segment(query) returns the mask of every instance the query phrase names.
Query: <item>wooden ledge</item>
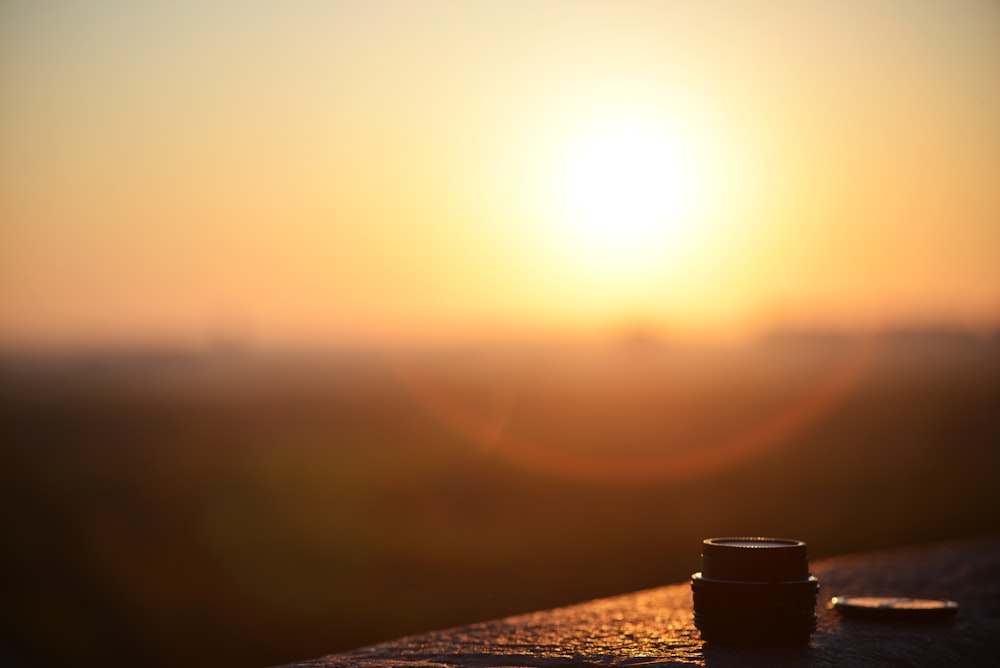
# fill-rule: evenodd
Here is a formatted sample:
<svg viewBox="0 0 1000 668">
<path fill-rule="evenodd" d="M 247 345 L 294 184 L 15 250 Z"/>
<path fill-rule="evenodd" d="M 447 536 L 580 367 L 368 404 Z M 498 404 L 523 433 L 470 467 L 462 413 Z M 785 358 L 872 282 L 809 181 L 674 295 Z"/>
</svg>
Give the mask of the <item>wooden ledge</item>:
<svg viewBox="0 0 1000 668">
<path fill-rule="evenodd" d="M 1000 536 L 923 546 L 902 548 L 814 561 L 811 570 L 820 580 L 819 627 L 806 648 L 734 648 L 705 645 L 693 625 L 690 585 L 683 583 L 556 609 L 409 637 L 290 665 L 302 667 L 435 668 L 453 667 L 650 666 L 707 666 L 711 668 L 770 666 L 993 666 L 1000 660 Z M 957 618 L 951 623 L 890 623 L 844 619 L 826 606 L 833 595 L 879 595 L 954 599 L 961 605 Z"/>
</svg>

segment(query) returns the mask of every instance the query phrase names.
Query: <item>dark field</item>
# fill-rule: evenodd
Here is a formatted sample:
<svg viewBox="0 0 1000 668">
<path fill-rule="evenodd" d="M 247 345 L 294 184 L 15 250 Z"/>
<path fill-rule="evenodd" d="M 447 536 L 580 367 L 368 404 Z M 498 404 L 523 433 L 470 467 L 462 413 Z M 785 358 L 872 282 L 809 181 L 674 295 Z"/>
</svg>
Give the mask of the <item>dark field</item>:
<svg viewBox="0 0 1000 668">
<path fill-rule="evenodd" d="M 609 347 L 473 349 L 391 355 L 346 352 L 317 355 L 98 355 L 51 358 L 9 357 L 0 364 L 0 567 L 3 572 L 0 665 L 97 664 L 263 666 L 316 656 L 403 635 L 680 581 L 698 568 L 700 539 L 717 534 L 766 534 L 805 539 L 813 557 L 1000 530 L 1000 339 L 910 334 L 870 340 L 786 337 L 741 350 L 682 349 L 638 343 Z"/>
</svg>

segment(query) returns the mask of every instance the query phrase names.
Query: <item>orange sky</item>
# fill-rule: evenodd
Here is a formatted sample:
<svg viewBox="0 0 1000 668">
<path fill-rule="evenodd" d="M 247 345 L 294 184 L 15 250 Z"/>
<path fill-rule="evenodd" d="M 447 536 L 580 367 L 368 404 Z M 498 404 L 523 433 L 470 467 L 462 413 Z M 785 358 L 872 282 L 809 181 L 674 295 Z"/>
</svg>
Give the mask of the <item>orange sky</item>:
<svg viewBox="0 0 1000 668">
<path fill-rule="evenodd" d="M 1000 5 L 985 0 L 845 2 L 284 2 L 66 2 L 35 0 L 0 5 L 0 344 L 8 346 L 200 342 L 236 331 L 262 343 L 379 342 L 586 333 L 638 321 L 682 334 L 737 331 L 748 326 L 813 321 L 842 326 L 949 319 L 968 326 L 996 326 L 1000 308 Z"/>
</svg>

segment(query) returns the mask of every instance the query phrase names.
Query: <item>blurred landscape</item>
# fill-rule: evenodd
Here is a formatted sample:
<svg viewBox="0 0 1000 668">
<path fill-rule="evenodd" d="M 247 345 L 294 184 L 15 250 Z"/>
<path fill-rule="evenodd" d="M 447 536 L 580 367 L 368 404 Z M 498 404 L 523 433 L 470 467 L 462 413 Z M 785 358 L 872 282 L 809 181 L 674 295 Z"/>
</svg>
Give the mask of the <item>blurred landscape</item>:
<svg viewBox="0 0 1000 668">
<path fill-rule="evenodd" d="M 317 656 L 409 634 L 682 581 L 697 569 L 700 539 L 711 535 L 758 534 L 804 538 L 812 557 L 998 531 L 1000 500 L 1000 337 L 926 328 L 861 337 L 827 333 L 779 333 L 740 347 L 673 345 L 642 335 L 604 344 L 476 346 L 401 351 L 261 352 L 224 347 L 208 353 L 161 351 L 5 356 L 0 364 L 0 565 L 4 573 L 0 664 L 18 666 L 84 664 L 264 666 Z"/>
<path fill-rule="evenodd" d="M 1000 2 L 889 0 L 885 2 L 468 2 L 460 0 L 273 3 L 43 0 L 0 5 L 0 666 L 262 666 L 286 663 L 416 633 L 683 581 L 698 567 L 701 539 L 728 533 L 806 539 L 813 557 L 1000 531 L 1000 223 Z"/>
</svg>

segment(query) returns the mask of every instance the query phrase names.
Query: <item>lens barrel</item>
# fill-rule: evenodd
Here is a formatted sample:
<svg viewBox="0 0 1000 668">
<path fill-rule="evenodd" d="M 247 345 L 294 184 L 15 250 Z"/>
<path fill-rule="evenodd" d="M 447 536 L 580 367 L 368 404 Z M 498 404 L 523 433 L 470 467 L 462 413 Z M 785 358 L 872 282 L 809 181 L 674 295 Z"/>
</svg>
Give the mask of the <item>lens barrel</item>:
<svg viewBox="0 0 1000 668">
<path fill-rule="evenodd" d="M 817 624 L 815 611 L 819 582 L 809 572 L 806 544 L 800 540 L 760 537 L 705 538 L 702 545 L 702 571 L 692 574 L 692 585 L 695 624 L 706 642 L 733 645 L 805 645 Z"/>
</svg>

